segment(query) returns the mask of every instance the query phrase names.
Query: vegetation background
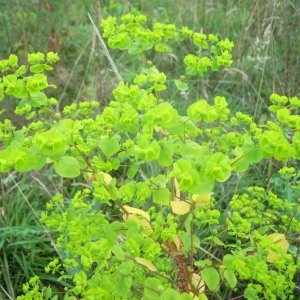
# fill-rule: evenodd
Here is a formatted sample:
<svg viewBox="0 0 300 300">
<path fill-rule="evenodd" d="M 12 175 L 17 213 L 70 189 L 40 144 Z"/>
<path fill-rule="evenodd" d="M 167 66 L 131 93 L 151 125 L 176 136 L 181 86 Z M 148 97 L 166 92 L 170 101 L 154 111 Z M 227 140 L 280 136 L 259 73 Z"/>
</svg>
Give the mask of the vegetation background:
<svg viewBox="0 0 300 300">
<path fill-rule="evenodd" d="M 300 58 L 300 5 L 298 0 L 230 0 L 226 1 L 210 0 L 168 0 L 164 1 L 124 0 L 79 0 L 75 1 L 45 0 L 0 0 L 0 58 L 5 60 L 12 52 L 25 60 L 28 53 L 53 51 L 58 53 L 61 59 L 54 73 L 50 75 L 49 82 L 56 84 L 57 88 L 53 94 L 59 101 L 60 106 L 83 100 L 94 99 L 100 102 L 102 109 L 111 99 L 111 91 L 117 82 L 93 32 L 87 13 L 89 12 L 98 26 L 107 15 L 119 16 L 136 10 L 156 20 L 191 28 L 204 33 L 213 33 L 223 38 L 227 37 L 235 43 L 233 54 L 233 67 L 220 73 L 205 76 L 198 83 L 197 95 L 190 95 L 182 93 L 176 104 L 178 108 L 187 106 L 192 99 L 202 98 L 209 99 L 214 95 L 222 95 L 228 99 L 231 109 L 251 113 L 258 122 L 265 120 L 268 113 L 267 104 L 271 93 L 289 96 L 300 96 L 300 78 L 299 74 Z M 34 275 L 39 275 L 45 284 L 54 281 L 54 277 L 44 275 L 44 267 L 57 255 L 51 241 L 56 235 L 47 231 L 39 221 L 39 213 L 45 208 L 45 202 L 58 192 L 62 192 L 70 198 L 74 195 L 76 188 L 80 183 L 75 180 L 64 180 L 49 172 L 40 174 L 33 172 L 23 175 L 12 172 L 8 177 L 2 175 L 0 185 L 0 299 L 14 299 L 21 292 L 22 284 Z M 226 186 L 219 184 L 225 207 L 234 190 L 243 189 L 243 184 L 254 182 L 266 183 L 266 174 L 271 166 L 261 164 L 250 171 L 238 184 L 227 181 Z M 118 69 L 125 81 L 132 79 L 139 67 L 136 61 L 126 54 L 116 51 L 111 51 L 111 55 Z M 4 104 L 0 103 L 0 120 L 11 119 L 18 128 L 22 126 L 23 119 L 14 116 L 15 100 L 5 102 L 6 112 L 1 114 Z M 179 49 L 177 56 L 172 56 L 170 66 L 174 73 L 179 72 L 177 64 L 186 54 L 186 49 Z M 282 193 L 286 192 L 279 181 L 277 187 Z"/>
</svg>

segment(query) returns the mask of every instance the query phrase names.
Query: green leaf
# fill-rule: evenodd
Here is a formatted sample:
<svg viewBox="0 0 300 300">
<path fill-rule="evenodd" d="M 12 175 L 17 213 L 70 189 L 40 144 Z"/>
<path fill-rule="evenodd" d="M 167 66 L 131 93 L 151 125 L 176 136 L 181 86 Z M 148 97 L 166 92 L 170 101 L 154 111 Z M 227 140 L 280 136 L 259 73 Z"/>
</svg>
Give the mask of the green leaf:
<svg viewBox="0 0 300 300">
<path fill-rule="evenodd" d="M 172 146 L 166 146 L 162 145 L 161 148 L 160 154 L 158 159 L 158 163 L 162 166 L 164 167 L 168 167 L 172 165 L 173 161 L 173 150 Z"/>
<path fill-rule="evenodd" d="M 43 64 L 35 64 L 34 66 L 33 64 L 30 68 L 30 71 L 33 73 L 42 73 L 44 70 Z"/>
<path fill-rule="evenodd" d="M 11 53 L 8 59 L 8 62 L 11 67 L 17 67 L 18 65 L 18 57 L 16 55 L 12 54 Z"/>
<path fill-rule="evenodd" d="M 123 275 L 128 275 L 132 272 L 134 263 L 132 262 L 134 261 L 126 261 L 122 263 L 121 263 L 118 268 L 118 272 L 122 274 Z"/>
<path fill-rule="evenodd" d="M 195 32 L 193 36 L 193 43 L 197 46 L 202 47 L 204 49 L 208 49 L 207 36 L 205 34 L 197 32 Z"/>
<path fill-rule="evenodd" d="M 47 287 L 45 291 L 45 299 L 49 299 L 52 295 L 52 291 L 51 287 Z"/>
<path fill-rule="evenodd" d="M 154 91 L 158 92 L 161 91 L 166 90 L 166 85 L 162 84 L 158 84 L 154 86 Z"/>
<path fill-rule="evenodd" d="M 293 97 L 289 98 L 289 100 L 291 107 L 296 109 L 300 107 L 300 102 L 299 98 L 295 96 L 296 97 Z"/>
<path fill-rule="evenodd" d="M 59 176 L 67 178 L 72 178 L 76 177 L 80 175 L 80 165 L 78 161 L 75 158 L 67 156 L 63 156 L 60 160 L 54 162 L 54 165 L 55 171 Z"/>
<path fill-rule="evenodd" d="M 161 298 L 163 300 L 175 300 L 182 299 L 180 294 L 176 291 L 170 288 L 168 288 L 162 293 Z M 190 299 L 192 299 L 191 297 Z"/>
<path fill-rule="evenodd" d="M 46 156 L 42 154 L 36 146 L 34 146 L 30 148 L 30 152 L 29 156 L 33 157 L 35 158 L 31 160 L 32 165 L 31 168 L 33 170 L 39 170 L 43 168 L 45 166 L 46 162 Z"/>
<path fill-rule="evenodd" d="M 15 85 L 13 92 L 11 91 L 14 96 L 14 97 L 19 98 L 27 97 L 27 93 L 28 95 L 25 85 L 25 81 L 21 79 L 18 79 Z"/>
<path fill-rule="evenodd" d="M 227 281 L 232 289 L 236 286 L 237 282 L 237 279 L 233 270 L 227 269 L 224 272 L 224 276 Z"/>
<path fill-rule="evenodd" d="M 132 277 L 128 276 L 129 277 L 126 277 L 119 279 L 116 285 L 116 291 L 117 295 L 123 298 L 128 299 L 129 293 L 130 295 L 130 290 L 132 283 Z"/>
<path fill-rule="evenodd" d="M 25 136 L 24 135 L 24 131 L 22 130 L 17 130 L 19 131 L 15 131 L 13 135 L 6 141 L 5 145 L 6 149 L 10 150 L 14 149 L 18 149 L 23 145 Z"/>
<path fill-rule="evenodd" d="M 31 111 L 30 113 L 26 115 L 26 120 L 30 120 L 36 116 L 36 111 Z"/>
<path fill-rule="evenodd" d="M 44 70 L 49 71 L 53 70 L 54 68 L 51 66 L 47 64 L 43 64 L 43 66 Z"/>
<path fill-rule="evenodd" d="M 180 80 L 174 80 L 176 87 L 179 91 L 185 91 L 189 89 L 188 84 Z"/>
<path fill-rule="evenodd" d="M 27 82 L 26 86 L 29 93 L 32 94 L 39 92 L 47 87 L 48 87 L 48 83 L 46 75 L 39 73 L 38 74 L 34 74 L 34 75 L 27 78 Z"/>
<path fill-rule="evenodd" d="M 103 137 L 99 143 L 99 146 L 105 156 L 109 157 L 113 155 L 117 152 L 119 151 L 120 147 L 118 140 L 114 137 Z"/>
<path fill-rule="evenodd" d="M 14 162 L 12 161 L 11 160 L 11 151 L 5 150 L 0 150 L 0 172 L 8 172 L 10 171 L 12 167 Z"/>
<path fill-rule="evenodd" d="M 138 54 L 142 52 L 142 48 L 141 50 L 140 45 L 135 43 L 136 44 L 132 44 L 134 45 L 128 49 L 128 53 L 132 55 L 134 55 Z M 152 43 L 151 45 L 153 46 Z"/>
<path fill-rule="evenodd" d="M 233 266 L 235 270 L 239 273 L 240 277 L 240 279 L 249 279 L 251 275 L 251 272 L 249 267 L 245 261 L 245 259 L 244 257 L 240 258 L 236 258 L 235 256 Z"/>
<path fill-rule="evenodd" d="M 115 244 L 112 248 L 112 250 L 111 248 L 113 254 L 117 257 L 118 260 L 124 260 L 125 258 L 125 254 L 123 250 L 119 245 L 120 244 Z"/>
<path fill-rule="evenodd" d="M 158 52 L 168 53 L 172 53 L 173 51 L 171 47 L 167 45 L 163 44 L 156 44 L 155 46 L 155 50 Z"/>
<path fill-rule="evenodd" d="M 138 145 L 134 146 L 136 154 L 135 152 L 137 158 L 141 158 L 142 160 L 149 161 L 158 159 L 160 154 L 160 147 L 159 143 L 155 140 L 152 141 L 151 144 L 146 136 L 138 136 Z"/>
<path fill-rule="evenodd" d="M 170 201 L 170 193 L 168 189 L 166 188 L 162 188 L 155 190 L 153 193 L 153 202 L 158 204 L 165 205 L 169 205 Z"/>
<path fill-rule="evenodd" d="M 139 45 L 139 48 L 144 51 L 144 50 L 148 50 L 152 49 L 153 45 L 153 42 L 149 41 L 148 41 L 144 39 Z M 139 53 L 142 51 L 138 52 Z"/>
<path fill-rule="evenodd" d="M 157 300 L 161 299 L 160 297 L 161 293 L 164 289 L 164 286 L 163 286 L 158 278 L 151 277 L 147 277 L 144 283 L 144 290 L 143 299 L 147 300 L 151 300 L 153 299 Z"/>
<path fill-rule="evenodd" d="M 31 65 L 39 63 L 44 62 L 45 59 L 45 55 L 43 53 L 39 52 L 36 52 L 38 53 L 28 54 L 28 61 L 30 65 L 31 63 Z"/>
<path fill-rule="evenodd" d="M 281 96 L 277 94 L 273 93 L 272 95 L 271 93 L 270 100 L 271 102 L 276 104 L 278 103 L 280 105 L 284 105 L 288 102 L 288 98 L 285 96 Z"/>
<path fill-rule="evenodd" d="M 17 80 L 17 76 L 13 74 L 8 74 L 8 75 L 3 77 L 3 85 L 8 89 L 9 87 L 13 87 L 13 89 Z"/>
<path fill-rule="evenodd" d="M 8 172 L 11 168 L 15 168 L 19 172 L 27 172 L 32 170 L 36 170 L 40 169 L 45 165 L 46 161 L 45 157 L 34 147 L 30 148 L 26 148 L 16 149 L 12 147 L 12 148 L 0 151 L 0 172 Z"/>
<path fill-rule="evenodd" d="M 54 131 L 57 131 L 63 134 L 69 138 L 69 134 L 76 133 L 76 132 L 78 129 L 82 129 L 82 125 L 81 125 L 77 122 L 71 119 L 62 119 L 51 128 L 56 130 Z"/>
<path fill-rule="evenodd" d="M 183 157 L 191 157 L 191 155 L 203 156 L 206 155 L 211 154 L 211 151 L 209 150 L 205 147 L 203 147 L 197 143 L 193 141 L 188 141 L 180 145 L 180 153 L 182 156 Z"/>
<path fill-rule="evenodd" d="M 132 165 L 128 168 L 127 173 L 128 174 L 126 174 L 129 179 L 135 178 L 134 177 L 136 174 L 138 170 L 139 166 L 137 165 Z"/>
<path fill-rule="evenodd" d="M 67 148 L 67 139 L 65 135 L 59 132 L 49 130 L 44 132 L 37 133 L 34 137 L 33 141 L 34 143 L 43 154 L 49 156 L 54 159 L 58 155 L 64 155 L 65 152 Z"/>
<path fill-rule="evenodd" d="M 58 57 L 57 53 L 52 52 L 48 52 L 47 55 L 47 61 L 50 63 L 54 63 L 58 61 L 59 59 L 59 55 Z"/>
<path fill-rule="evenodd" d="M 244 295 L 245 299 L 249 299 L 250 300 L 255 299 L 259 299 L 257 294 L 257 290 L 253 287 L 254 286 L 248 285 L 244 293 Z"/>
<path fill-rule="evenodd" d="M 39 107 L 46 104 L 47 102 L 47 96 L 42 92 L 37 92 L 39 93 L 31 94 L 28 103 L 33 107 Z"/>
<path fill-rule="evenodd" d="M 108 40 L 108 44 L 110 48 L 116 49 L 125 50 L 130 48 L 132 44 L 132 41 L 129 35 L 129 34 L 121 32 L 115 35 L 111 35 Z"/>
<path fill-rule="evenodd" d="M 22 151 L 23 155 L 22 155 L 16 159 L 15 165 L 15 169 L 19 172 L 27 172 L 33 170 L 38 170 L 42 168 L 46 163 L 46 157 L 40 153 L 36 147 L 32 147 L 30 148 L 23 148 Z"/>
<path fill-rule="evenodd" d="M 217 180 L 218 181 L 223 182 L 227 180 L 230 176 L 231 175 L 231 171 L 230 160 L 228 156 L 220 152 L 215 152 L 212 156 L 208 158 L 208 161 L 206 167 L 206 174 L 208 178 Z"/>
<path fill-rule="evenodd" d="M 247 159 L 243 157 L 236 159 L 232 165 L 232 169 L 237 172 L 240 172 L 241 173 L 246 171 L 249 167 L 249 163 Z"/>
<path fill-rule="evenodd" d="M 22 65 L 15 71 L 15 75 L 18 77 L 26 73 L 26 67 L 23 65 Z"/>
<path fill-rule="evenodd" d="M 253 164 L 258 162 L 262 159 L 263 155 L 262 149 L 258 146 L 255 145 L 251 138 L 249 138 L 245 140 L 243 145 L 242 148 L 244 156 L 244 160 L 245 159 L 250 163 L 248 164 Z"/>
<path fill-rule="evenodd" d="M 210 106 L 207 102 L 206 100 L 200 100 L 190 105 L 187 110 L 187 114 L 190 119 L 195 122 L 198 122 L 202 120 L 204 116 L 208 113 Z"/>
<path fill-rule="evenodd" d="M 221 246 L 225 246 L 225 245 L 218 237 L 214 236 L 212 240 L 213 240 L 214 243 Z"/>
<path fill-rule="evenodd" d="M 186 293 L 180 294 L 179 293 L 175 291 L 177 294 L 176 294 L 170 293 L 167 291 L 172 289 L 167 289 L 163 294 L 161 299 L 168 300 L 166 299 L 172 300 L 170 299 L 191 300 L 196 299 L 194 298 L 190 295 Z M 197 298 L 198 300 L 201 298 Z M 170 296 L 172 298 L 169 298 Z M 171 290 L 173 291 L 175 290 Z M 167 296 L 168 298 L 166 298 Z M 174 298 L 175 297 L 177 298 Z"/>
<path fill-rule="evenodd" d="M 220 281 L 220 277 L 218 271 L 214 268 L 211 267 L 203 269 L 200 273 L 201 273 L 201 277 L 207 286 L 211 291 L 217 291 L 219 286 Z"/>
</svg>

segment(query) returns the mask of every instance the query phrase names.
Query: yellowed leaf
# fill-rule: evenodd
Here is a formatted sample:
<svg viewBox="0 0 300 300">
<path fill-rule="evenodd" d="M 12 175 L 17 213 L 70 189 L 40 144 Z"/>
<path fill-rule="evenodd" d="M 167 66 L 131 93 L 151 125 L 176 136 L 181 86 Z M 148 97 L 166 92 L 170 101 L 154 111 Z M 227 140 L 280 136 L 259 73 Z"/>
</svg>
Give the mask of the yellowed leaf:
<svg viewBox="0 0 300 300">
<path fill-rule="evenodd" d="M 125 209 L 127 213 L 132 214 L 139 215 L 141 216 L 149 222 L 150 222 L 150 215 L 146 212 L 140 209 L 131 207 L 126 205 L 124 205 L 123 208 Z"/>
<path fill-rule="evenodd" d="M 192 282 L 191 282 L 194 288 L 197 289 L 198 293 L 200 294 L 204 292 L 205 290 L 205 284 L 203 280 L 202 279 L 199 274 L 195 273 L 193 273 L 192 276 Z"/>
<path fill-rule="evenodd" d="M 274 244 L 276 249 L 270 245 L 270 247 L 268 250 L 267 261 L 271 263 L 272 263 L 282 256 L 282 255 L 286 254 L 289 247 L 289 244 L 287 240 L 286 239 L 285 235 L 277 233 L 274 233 L 269 235 L 268 234 L 267 238 L 271 238 Z"/>
<path fill-rule="evenodd" d="M 196 204 L 196 206 L 203 206 L 209 204 L 211 199 L 211 194 L 207 193 L 205 194 L 193 194 L 192 199 Z"/>
<path fill-rule="evenodd" d="M 163 128 L 159 126 L 155 126 L 154 128 L 156 132 L 161 133 L 166 136 L 170 135 L 169 134 L 169 132 Z"/>
<path fill-rule="evenodd" d="M 150 218 L 149 214 L 144 211 L 140 209 L 135 208 L 125 205 L 122 207 L 128 212 L 123 214 L 123 219 L 126 220 L 132 220 L 139 224 L 139 225 L 143 227 L 143 233 L 145 236 L 149 236 L 153 231 L 150 222 Z"/>
<path fill-rule="evenodd" d="M 182 251 L 182 245 L 179 237 L 177 236 L 176 235 L 173 239 L 174 243 L 175 244 L 178 251 Z"/>
<path fill-rule="evenodd" d="M 191 204 L 189 202 L 183 201 L 171 201 L 171 207 L 173 212 L 178 215 L 183 215 L 189 212 Z"/>
<path fill-rule="evenodd" d="M 174 177 L 173 180 L 174 185 L 175 189 L 175 195 L 176 199 L 178 199 L 179 201 L 180 197 L 180 191 L 178 181 L 176 177 Z"/>
<path fill-rule="evenodd" d="M 109 174 L 101 171 L 98 174 L 90 173 L 86 176 L 86 181 L 89 182 L 89 183 L 97 180 L 97 175 L 102 175 L 104 180 L 104 183 L 108 185 L 111 182 L 112 178 Z"/>
<path fill-rule="evenodd" d="M 153 271 L 157 271 L 157 270 L 154 264 L 151 262 L 143 258 L 139 257 L 136 257 L 134 258 L 137 263 L 142 265 L 149 269 L 149 270 Z"/>
<path fill-rule="evenodd" d="M 103 176 L 105 184 L 109 184 L 111 182 L 112 178 L 109 174 L 101 171 L 101 172 L 98 173 L 101 174 Z"/>
</svg>

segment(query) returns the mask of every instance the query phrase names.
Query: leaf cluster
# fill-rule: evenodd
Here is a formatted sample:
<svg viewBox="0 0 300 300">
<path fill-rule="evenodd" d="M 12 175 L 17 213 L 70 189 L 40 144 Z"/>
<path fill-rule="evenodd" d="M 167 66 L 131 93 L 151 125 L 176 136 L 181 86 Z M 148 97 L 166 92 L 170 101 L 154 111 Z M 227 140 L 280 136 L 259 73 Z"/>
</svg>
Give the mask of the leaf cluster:
<svg viewBox="0 0 300 300">
<path fill-rule="evenodd" d="M 196 99 L 183 114 L 179 113 L 168 96 L 168 73 L 160 70 L 151 62 L 146 62 L 141 72 L 129 84 L 121 81 L 113 91 L 113 98 L 100 114 L 93 113 L 98 103 L 93 101 L 66 106 L 61 113 L 55 112 L 56 99 L 47 97 L 43 90 L 49 87 L 45 73 L 58 58 L 54 53 L 45 56 L 39 53 L 28 55 L 31 75 L 26 76 L 24 66 L 19 67 L 15 55 L 1 63 L 2 72 L 12 72 L 1 79 L 2 99 L 6 94 L 22 99 L 15 112 L 27 114 L 30 121 L 36 115 L 30 115 L 33 107 L 42 119 L 17 130 L 8 119 L 0 123 L 0 139 L 3 145 L 0 151 L 0 171 L 6 173 L 13 169 L 20 172 L 39 170 L 51 164 L 58 176 L 68 178 L 82 177 L 91 186 L 77 192 L 68 204 L 62 195 L 57 195 L 47 203 L 47 209 L 40 217 L 44 223 L 58 232 L 57 246 L 62 260 L 55 259 L 46 269 L 47 273 L 59 274 L 58 281 L 69 281 L 73 287 L 65 289 L 65 300 L 80 297 L 88 299 L 206 299 L 236 292 L 247 299 L 274 298 L 292 299 L 296 284 L 294 279 L 299 266 L 297 236 L 299 230 L 298 199 L 282 199 L 268 189 L 250 186 L 244 194 L 235 194 L 230 203 L 230 210 L 225 217 L 217 205 L 219 201 L 213 194 L 216 182 L 225 182 L 235 173 L 243 173 L 262 160 L 275 160 L 291 166 L 300 158 L 300 99 L 272 94 L 270 111 L 275 112 L 274 119 L 258 125 L 248 114 L 230 111 L 226 98 L 218 95 L 211 99 Z M 195 53 L 188 53 L 182 61 L 186 66 L 184 75 L 171 82 L 178 91 L 190 89 L 187 81 L 208 71 L 230 66 L 233 43 L 226 39 L 221 41 L 215 36 L 194 32 L 185 27 L 178 29 L 172 24 L 155 23 L 150 30 L 143 25 L 148 21 L 144 15 L 128 15 L 122 17 L 120 25 L 112 16 L 102 22 L 103 34 L 110 47 L 143 57 L 147 51 L 171 52 L 173 43 L 181 43 L 185 39 L 196 46 Z M 35 278 L 23 287 L 25 295 L 17 299 L 57 299 L 50 288 L 38 289 L 39 279 Z M 294 169 L 281 169 L 282 174 L 291 173 L 286 183 L 299 176 Z M 297 180 L 292 189 L 299 190 L 299 184 Z"/>
</svg>

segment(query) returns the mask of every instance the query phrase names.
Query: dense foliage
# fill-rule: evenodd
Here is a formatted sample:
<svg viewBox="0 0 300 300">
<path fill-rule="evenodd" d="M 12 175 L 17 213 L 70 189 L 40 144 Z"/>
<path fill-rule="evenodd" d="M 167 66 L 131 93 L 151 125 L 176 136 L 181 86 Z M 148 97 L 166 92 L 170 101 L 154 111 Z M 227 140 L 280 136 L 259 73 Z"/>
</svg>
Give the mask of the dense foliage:
<svg viewBox="0 0 300 300">
<path fill-rule="evenodd" d="M 8 118 L 0 123 L 0 172 L 7 173 L 13 170 L 24 172 L 54 169 L 58 176 L 64 178 L 80 178 L 83 188 L 78 189 L 69 202 L 60 193 L 47 202 L 47 210 L 41 214 L 41 222 L 58 233 L 56 244 L 59 254 L 45 269 L 46 273 L 57 275 L 57 281 L 64 285 L 64 299 L 214 299 L 243 295 L 247 299 L 292 299 L 297 291 L 297 271 L 299 267 L 299 173 L 297 167 L 300 156 L 300 100 L 296 97 L 288 97 L 274 93 L 270 95 L 270 117 L 259 125 L 251 116 L 239 111 L 233 112 L 224 96 L 216 95 L 211 99 L 189 99 L 190 103 L 185 111 L 177 107 L 177 97 L 182 94 L 194 94 L 199 87 L 194 78 L 202 78 L 208 73 L 231 67 L 233 42 L 227 39 L 220 40 L 216 35 L 196 32 L 186 27 L 177 28 L 174 24 L 156 23 L 150 25 L 145 15 L 126 14 L 120 20 L 110 16 L 102 22 L 103 36 L 110 48 L 128 52 L 141 62 L 131 82 L 124 82 L 112 63 L 112 68 L 120 80 L 113 92 L 113 100 L 99 113 L 97 101 L 83 101 L 65 106 L 61 113 L 57 109 L 58 100 L 47 96 L 45 90 L 54 86 L 48 83 L 47 74 L 59 59 L 57 54 L 50 52 L 46 55 L 40 52 L 28 54 L 28 65 L 19 65 L 17 55 L 10 55 L 8 59 L 0 61 L 0 70 L 3 74 L 0 86 L 0 100 L 10 95 L 19 100 L 15 113 L 26 117 L 27 124 L 17 129 Z M 279 167 L 275 174 L 271 174 L 267 183 L 257 182 L 240 193 L 234 193 L 226 208 L 222 207 L 218 190 L 223 182 L 238 178 L 262 162 L 271 164 L 278 162 Z M 61 299 L 63 294 L 54 292 L 50 284 L 39 287 L 39 277 L 34 277 L 24 287 L 24 294 L 17 299 Z M 168 61 L 179 46 L 190 50 L 181 61 L 176 62 L 182 69 L 180 76 L 175 77 L 168 70 Z M 275 180 L 284 186 L 287 193 L 273 190 Z"/>
</svg>

